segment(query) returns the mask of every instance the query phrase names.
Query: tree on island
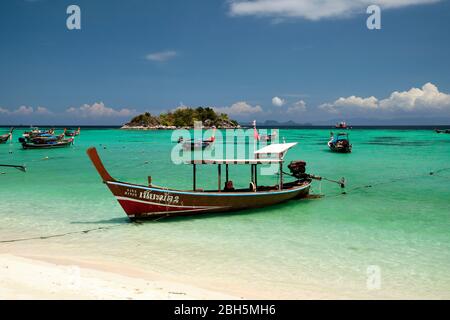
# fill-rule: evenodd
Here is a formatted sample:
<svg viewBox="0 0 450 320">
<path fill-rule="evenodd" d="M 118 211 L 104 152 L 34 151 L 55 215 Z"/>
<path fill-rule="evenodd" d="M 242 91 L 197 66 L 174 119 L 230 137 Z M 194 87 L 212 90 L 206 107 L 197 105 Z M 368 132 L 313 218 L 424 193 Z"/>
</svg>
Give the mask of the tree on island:
<svg viewBox="0 0 450 320">
<path fill-rule="evenodd" d="M 221 113 L 216 113 L 211 107 L 199 107 L 195 108 L 179 108 L 173 111 L 170 111 L 166 113 L 162 113 L 158 116 L 153 116 L 148 111 L 135 117 L 125 126 L 129 127 L 194 127 L 194 121 L 201 121 L 204 127 L 210 127 L 214 126 L 219 128 L 228 127 L 237 127 L 239 126 L 238 122 L 229 118 L 227 114 Z"/>
</svg>

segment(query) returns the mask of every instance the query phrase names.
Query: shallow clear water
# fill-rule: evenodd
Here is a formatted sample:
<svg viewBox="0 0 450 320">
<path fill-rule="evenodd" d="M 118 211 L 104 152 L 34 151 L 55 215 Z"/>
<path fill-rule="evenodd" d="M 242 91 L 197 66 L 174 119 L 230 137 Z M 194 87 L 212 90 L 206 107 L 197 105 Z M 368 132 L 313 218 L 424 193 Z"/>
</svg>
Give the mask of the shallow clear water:
<svg viewBox="0 0 450 320">
<path fill-rule="evenodd" d="M 89 257 L 94 260 L 118 262 L 167 275 L 193 284 L 240 294 L 246 297 L 303 297 L 308 296 L 378 298 L 450 298 L 450 135 L 440 135 L 428 130 L 353 129 L 350 133 L 353 149 L 353 154 L 337 154 L 329 152 L 326 145 L 330 130 L 320 129 L 282 129 L 280 134 L 287 142 L 298 141 L 299 145 L 288 153 L 287 160 L 306 159 L 309 172 L 335 179 L 345 177 L 347 181 L 346 195 L 335 184 L 314 182 L 313 192 L 326 194 L 322 199 L 293 201 L 273 207 L 232 214 L 202 216 L 145 223 L 129 223 L 121 208 L 104 185 L 85 154 L 86 147 L 96 146 L 107 168 L 114 177 L 120 180 L 145 184 L 150 174 L 155 184 L 179 188 L 191 188 L 191 167 L 184 165 L 173 166 L 170 156 L 173 145 L 170 131 L 135 132 L 112 129 L 84 129 L 72 148 L 49 150 L 21 150 L 19 143 L 0 145 L 0 163 L 27 164 L 28 173 L 1 168 L 0 183 L 0 241 L 5 240 L 52 235 L 106 227 L 102 230 L 47 239 L 0 244 L 0 252 L 20 252 L 44 255 Z M 216 167 L 200 167 L 198 187 L 216 187 Z M 248 186 L 251 170 L 244 168 L 231 168 L 230 173 L 236 185 Z M 367 286 L 369 266 L 377 266 L 381 272 L 380 289 L 370 290 Z M 258 182 L 276 184 L 276 177 L 263 176 Z M 15 142 L 21 134 L 20 130 L 13 135 Z"/>
</svg>

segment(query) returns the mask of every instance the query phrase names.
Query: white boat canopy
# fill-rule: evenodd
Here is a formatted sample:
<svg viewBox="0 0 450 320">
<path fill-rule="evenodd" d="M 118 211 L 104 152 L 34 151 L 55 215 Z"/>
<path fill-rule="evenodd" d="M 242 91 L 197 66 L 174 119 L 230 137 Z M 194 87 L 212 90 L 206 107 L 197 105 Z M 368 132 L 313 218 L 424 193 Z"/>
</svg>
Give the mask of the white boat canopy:
<svg viewBox="0 0 450 320">
<path fill-rule="evenodd" d="M 224 164 L 245 164 L 249 165 L 264 164 L 270 164 L 279 163 L 283 161 L 280 159 L 204 159 L 202 160 L 193 160 L 186 162 L 189 164 L 199 164 L 197 165 L 206 164 L 213 164 L 217 165 Z"/>
<path fill-rule="evenodd" d="M 274 155 L 278 155 L 276 156 L 280 159 L 284 158 L 285 153 L 291 148 L 298 144 L 296 143 L 284 143 L 280 144 L 271 144 L 264 147 L 254 152 L 256 158 L 260 158 L 261 156 Z"/>
<path fill-rule="evenodd" d="M 251 165 L 251 180 L 254 185 L 256 191 L 257 183 L 257 165 L 264 164 L 279 164 L 279 184 L 278 189 L 283 190 L 283 158 L 285 154 L 290 148 L 294 147 L 298 143 L 284 143 L 282 144 L 272 144 L 264 147 L 254 152 L 255 158 L 253 159 L 206 159 L 190 160 L 185 163 L 193 165 L 193 190 L 196 190 L 196 165 L 211 164 L 218 165 L 218 190 L 220 191 L 222 187 L 221 182 L 221 166 L 222 164 L 226 165 L 226 176 L 225 181 L 229 182 L 229 164 L 242 164 Z M 275 155 L 278 157 L 270 157 L 270 155 Z"/>
<path fill-rule="evenodd" d="M 278 164 L 283 162 L 283 158 L 285 154 L 290 148 L 294 147 L 298 143 L 284 143 L 282 144 L 272 144 L 264 147 L 254 152 L 255 158 L 253 159 L 206 159 L 190 160 L 185 163 L 188 164 L 200 165 L 205 164 L 213 164 L 217 165 L 224 164 L 245 164 L 249 165 L 270 164 Z M 265 157 L 263 156 L 276 155 L 276 157 Z"/>
</svg>

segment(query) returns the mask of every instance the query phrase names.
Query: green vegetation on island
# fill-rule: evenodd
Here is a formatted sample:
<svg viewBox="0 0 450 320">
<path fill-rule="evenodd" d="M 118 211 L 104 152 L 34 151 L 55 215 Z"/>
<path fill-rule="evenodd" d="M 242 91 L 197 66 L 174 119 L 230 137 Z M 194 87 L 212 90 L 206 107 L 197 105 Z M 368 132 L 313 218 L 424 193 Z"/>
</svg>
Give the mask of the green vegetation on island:
<svg viewBox="0 0 450 320">
<path fill-rule="evenodd" d="M 229 118 L 227 114 L 215 112 L 212 108 L 208 107 L 186 108 L 183 107 L 166 113 L 161 113 L 158 117 L 146 112 L 135 117 L 121 128 L 126 129 L 164 129 L 187 128 L 193 127 L 195 121 L 201 121 L 203 127 L 232 128 L 236 128 L 239 127 L 238 122 Z"/>
</svg>

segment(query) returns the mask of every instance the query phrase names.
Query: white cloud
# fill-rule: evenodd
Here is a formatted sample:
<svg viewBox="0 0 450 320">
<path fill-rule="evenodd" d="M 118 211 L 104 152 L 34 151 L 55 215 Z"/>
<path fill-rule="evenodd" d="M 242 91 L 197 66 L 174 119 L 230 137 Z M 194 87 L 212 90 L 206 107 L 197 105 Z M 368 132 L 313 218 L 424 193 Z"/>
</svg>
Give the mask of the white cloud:
<svg viewBox="0 0 450 320">
<path fill-rule="evenodd" d="M 19 108 L 11 112 L 11 113 L 21 115 L 31 115 L 33 112 L 34 111 L 32 107 L 22 106 L 19 107 Z"/>
<path fill-rule="evenodd" d="M 165 62 L 176 57 L 178 55 L 176 51 L 170 50 L 166 50 L 168 51 L 163 51 L 159 52 L 151 53 L 146 56 L 146 59 L 151 61 L 160 62 Z"/>
<path fill-rule="evenodd" d="M 450 111 L 450 95 L 439 91 L 436 85 L 427 82 L 422 88 L 411 88 L 410 90 L 401 92 L 395 91 L 387 98 L 380 100 L 373 96 L 365 98 L 355 96 L 351 96 L 346 98 L 340 98 L 332 103 L 323 104 L 319 108 L 335 114 L 343 114 L 347 112 L 365 112 L 369 111 L 382 112 L 407 112 L 418 111 L 433 112 L 445 110 Z"/>
<path fill-rule="evenodd" d="M 125 108 L 118 110 L 105 106 L 103 102 L 99 103 L 95 103 L 91 105 L 85 104 L 78 108 L 72 107 L 66 110 L 66 112 L 75 116 L 86 118 L 91 117 L 95 118 L 106 117 L 129 117 L 137 111 Z"/>
<path fill-rule="evenodd" d="M 53 113 L 46 108 L 44 107 L 39 107 L 41 106 L 37 107 L 36 112 L 37 114 L 46 115 L 52 114 Z"/>
<path fill-rule="evenodd" d="M 302 113 L 306 111 L 306 105 L 305 101 L 301 100 L 298 101 L 294 103 L 287 109 L 287 113 L 295 114 L 298 113 Z"/>
<path fill-rule="evenodd" d="M 382 9 L 388 9 L 399 8 L 413 5 L 434 3 L 441 0 L 275 0 L 230 0 L 230 14 L 234 16 L 262 16 L 280 18 L 302 18 L 310 20 L 317 20 L 327 18 L 346 17 L 356 13 L 365 13 L 365 9 L 372 4 L 380 5 Z"/>
<path fill-rule="evenodd" d="M 225 113 L 232 116 L 241 115 L 247 115 L 252 114 L 259 113 L 263 111 L 260 105 L 253 106 L 247 103 L 248 102 L 240 101 L 242 102 L 237 102 L 232 105 L 228 107 L 214 107 L 213 109 L 217 112 Z"/>
<path fill-rule="evenodd" d="M 37 114 L 44 115 L 44 114 L 48 115 L 53 113 L 46 108 L 44 107 L 37 107 L 36 110 L 32 107 L 24 106 L 20 106 L 20 107 L 16 109 L 11 111 L 7 109 L 3 108 L 0 108 L 0 113 L 6 114 L 9 115 L 17 115 L 28 116 L 33 114 Z"/>
<path fill-rule="evenodd" d="M 427 83 L 420 88 L 412 88 L 408 91 L 400 92 L 396 91 L 391 94 L 389 98 L 380 101 L 379 106 L 384 109 L 395 108 L 399 108 L 408 111 L 408 110 L 423 109 L 441 109 L 450 108 L 450 95 L 445 93 L 440 92 L 436 85 L 431 83 Z"/>
<path fill-rule="evenodd" d="M 285 100 L 281 98 L 277 97 L 273 97 L 272 100 L 272 104 L 275 106 L 280 107 L 284 105 L 285 104 Z"/>
<path fill-rule="evenodd" d="M 332 103 L 327 103 L 320 106 L 319 108 L 323 109 L 331 113 L 339 113 L 339 110 L 357 108 L 366 109 L 364 110 L 371 109 L 376 109 L 378 106 L 378 99 L 372 96 L 371 97 L 363 98 L 355 96 L 350 96 L 346 98 L 341 97 Z"/>
</svg>

